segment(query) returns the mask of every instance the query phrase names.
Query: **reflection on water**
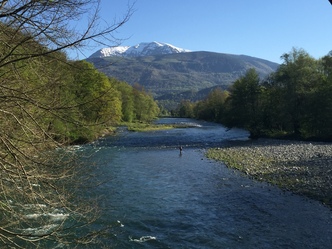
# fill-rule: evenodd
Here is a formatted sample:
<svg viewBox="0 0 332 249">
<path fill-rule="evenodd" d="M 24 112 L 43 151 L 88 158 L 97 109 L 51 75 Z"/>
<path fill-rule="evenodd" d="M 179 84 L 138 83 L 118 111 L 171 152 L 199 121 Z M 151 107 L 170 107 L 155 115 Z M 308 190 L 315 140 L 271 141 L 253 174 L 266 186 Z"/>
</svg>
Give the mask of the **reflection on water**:
<svg viewBox="0 0 332 249">
<path fill-rule="evenodd" d="M 144 133 L 122 132 L 118 138 L 104 138 L 94 145 L 99 149 L 95 156 L 108 164 L 102 167 L 102 180 L 112 179 L 97 189 L 104 197 L 102 202 L 105 212 L 99 224 L 118 224 L 114 229 L 115 237 L 108 241 L 109 245 L 118 248 L 281 248 L 328 248 L 332 243 L 332 215 L 331 210 L 314 201 L 282 191 L 275 187 L 253 181 L 235 171 L 230 170 L 223 165 L 205 158 L 203 147 L 208 146 L 220 146 L 228 139 L 246 139 L 247 133 L 240 130 L 227 131 L 224 127 L 212 123 L 197 122 L 201 127 Z M 163 119 L 158 122 L 185 122 L 187 120 Z M 182 156 L 179 152 L 178 145 L 183 145 Z"/>
</svg>

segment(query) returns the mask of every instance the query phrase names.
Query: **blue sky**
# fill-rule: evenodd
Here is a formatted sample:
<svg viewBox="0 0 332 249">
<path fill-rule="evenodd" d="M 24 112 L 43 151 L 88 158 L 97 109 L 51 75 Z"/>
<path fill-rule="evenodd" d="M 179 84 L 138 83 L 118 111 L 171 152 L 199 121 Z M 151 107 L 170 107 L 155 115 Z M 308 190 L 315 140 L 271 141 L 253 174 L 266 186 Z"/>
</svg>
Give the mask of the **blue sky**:
<svg viewBox="0 0 332 249">
<path fill-rule="evenodd" d="M 289 52 L 293 47 L 302 48 L 315 58 L 319 58 L 327 54 L 332 48 L 332 6 L 328 0 L 204 0 L 136 0 L 134 7 L 135 11 L 129 21 L 114 34 L 118 38 L 125 39 L 121 45 L 135 45 L 141 42 L 148 42 L 155 41 L 169 43 L 175 46 L 195 51 L 209 51 L 236 54 L 243 54 L 261 58 L 280 63 L 280 56 L 284 53 Z M 111 23 L 115 17 L 120 18 L 125 12 L 127 5 L 127 0 L 101 0 L 101 19 Z M 101 46 L 84 50 L 84 55 L 89 56 Z"/>
</svg>

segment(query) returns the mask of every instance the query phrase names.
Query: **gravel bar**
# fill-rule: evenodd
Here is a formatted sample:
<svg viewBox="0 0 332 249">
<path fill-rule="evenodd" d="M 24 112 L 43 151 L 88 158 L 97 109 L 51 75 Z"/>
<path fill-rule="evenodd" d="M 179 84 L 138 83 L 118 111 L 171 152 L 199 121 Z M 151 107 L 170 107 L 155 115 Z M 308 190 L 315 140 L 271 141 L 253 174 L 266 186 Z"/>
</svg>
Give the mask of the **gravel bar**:
<svg viewBox="0 0 332 249">
<path fill-rule="evenodd" d="M 224 162 L 228 167 L 237 169 L 258 180 L 268 182 L 276 185 L 283 189 L 318 200 L 332 208 L 332 143 L 327 143 L 264 139 L 247 141 L 230 143 L 227 147 L 209 149 L 207 152 L 207 157 Z"/>
</svg>

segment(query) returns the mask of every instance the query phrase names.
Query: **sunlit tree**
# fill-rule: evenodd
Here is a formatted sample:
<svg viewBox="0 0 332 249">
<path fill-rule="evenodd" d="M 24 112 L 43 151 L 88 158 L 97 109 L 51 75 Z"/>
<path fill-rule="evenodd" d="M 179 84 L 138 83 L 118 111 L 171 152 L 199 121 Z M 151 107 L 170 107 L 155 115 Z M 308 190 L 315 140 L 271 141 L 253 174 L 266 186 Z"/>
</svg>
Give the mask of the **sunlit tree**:
<svg viewBox="0 0 332 249">
<path fill-rule="evenodd" d="M 113 84 L 120 93 L 121 102 L 122 106 L 121 105 L 122 115 L 122 120 L 126 122 L 131 122 L 135 119 L 134 104 L 133 91 L 133 87 L 128 84 L 124 82 L 117 82 L 117 80 L 113 79 L 110 80 L 115 83 Z"/>
<path fill-rule="evenodd" d="M 156 102 L 153 99 L 152 95 L 148 93 L 143 89 L 145 88 L 137 83 L 133 85 L 133 93 L 134 109 L 135 119 L 138 121 L 148 122 L 156 118 L 160 111 L 158 106 Z"/>
<path fill-rule="evenodd" d="M 121 118 L 121 105 L 119 92 L 111 83 L 111 82 L 107 76 L 97 71 L 92 64 L 84 61 L 77 62 L 73 64 L 73 72 L 72 88 L 76 97 L 76 101 L 84 116 L 84 119 L 96 124 L 100 123 L 109 124 L 107 125 L 117 124 Z"/>
</svg>

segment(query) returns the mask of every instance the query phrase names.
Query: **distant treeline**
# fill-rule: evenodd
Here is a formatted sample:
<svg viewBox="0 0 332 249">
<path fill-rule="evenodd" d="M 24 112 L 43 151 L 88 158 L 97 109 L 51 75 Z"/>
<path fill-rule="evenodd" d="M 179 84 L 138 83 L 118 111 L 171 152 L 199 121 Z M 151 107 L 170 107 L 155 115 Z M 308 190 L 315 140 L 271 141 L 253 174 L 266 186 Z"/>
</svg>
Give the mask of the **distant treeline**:
<svg viewBox="0 0 332 249">
<path fill-rule="evenodd" d="M 332 52 L 320 59 L 315 59 L 302 49 L 294 49 L 293 47 L 292 51 L 281 56 L 283 62 L 278 69 L 264 80 L 260 80 L 257 72 L 253 69 L 249 69 L 244 76 L 235 81 L 227 92 L 217 89 L 211 92 L 204 100 L 193 103 L 184 99 L 175 111 L 175 115 L 183 117 L 188 117 L 217 122 L 221 123 L 228 127 L 235 127 L 247 129 L 253 137 L 269 136 L 270 137 L 284 137 L 302 139 L 312 139 L 330 141 L 332 140 Z"/>
</svg>

